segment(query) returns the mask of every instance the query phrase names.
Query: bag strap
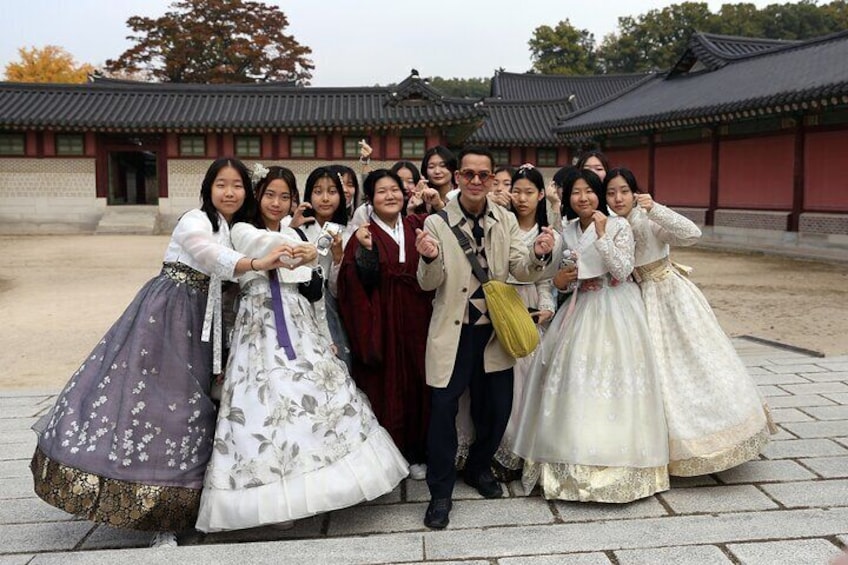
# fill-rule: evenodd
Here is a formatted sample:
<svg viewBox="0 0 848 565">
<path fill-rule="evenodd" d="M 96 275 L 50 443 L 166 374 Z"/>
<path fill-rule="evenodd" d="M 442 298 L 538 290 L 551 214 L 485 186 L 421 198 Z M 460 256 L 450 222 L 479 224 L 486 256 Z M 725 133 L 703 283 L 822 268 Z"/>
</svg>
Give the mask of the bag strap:
<svg viewBox="0 0 848 565">
<path fill-rule="evenodd" d="M 448 220 L 447 213 L 443 210 L 436 212 L 451 229 L 458 241 L 472 268 L 474 274 L 481 284 L 486 284 L 489 280 L 489 276 L 480 264 L 476 254 L 470 243 L 465 233 L 461 230 L 459 226 L 451 226 Z"/>
</svg>

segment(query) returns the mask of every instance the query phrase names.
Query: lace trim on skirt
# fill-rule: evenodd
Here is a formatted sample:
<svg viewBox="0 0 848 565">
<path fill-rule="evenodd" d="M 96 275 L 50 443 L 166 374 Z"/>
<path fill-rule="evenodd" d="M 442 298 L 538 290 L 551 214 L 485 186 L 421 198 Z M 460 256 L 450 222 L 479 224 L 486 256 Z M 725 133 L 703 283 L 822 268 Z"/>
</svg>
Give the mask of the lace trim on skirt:
<svg viewBox="0 0 848 565">
<path fill-rule="evenodd" d="M 178 532 L 194 526 L 199 506 L 201 490 L 181 487 L 147 485 L 106 478 L 63 465 L 48 457 L 37 447 L 30 465 L 33 475 L 35 492 L 44 501 L 71 514 L 114 527 L 146 531 L 171 531 Z"/>
<path fill-rule="evenodd" d="M 698 457 L 670 462 L 668 467 L 670 475 L 684 477 L 705 475 L 726 470 L 751 460 L 757 459 L 760 453 L 769 440 L 770 431 L 767 425 L 757 433 L 738 444 L 713 455 L 702 457 Z"/>
<path fill-rule="evenodd" d="M 563 463 L 536 463 L 526 462 L 522 479 L 525 488 L 528 492 L 537 481 L 541 484 L 544 498 L 585 502 L 624 503 L 647 497 L 669 489 L 669 475 L 665 466 L 645 468 L 588 466 Z"/>
<path fill-rule="evenodd" d="M 182 263 L 176 262 L 164 262 L 161 273 L 163 274 L 178 284 L 185 284 L 194 289 L 204 292 L 208 292 L 210 277 Z"/>
</svg>

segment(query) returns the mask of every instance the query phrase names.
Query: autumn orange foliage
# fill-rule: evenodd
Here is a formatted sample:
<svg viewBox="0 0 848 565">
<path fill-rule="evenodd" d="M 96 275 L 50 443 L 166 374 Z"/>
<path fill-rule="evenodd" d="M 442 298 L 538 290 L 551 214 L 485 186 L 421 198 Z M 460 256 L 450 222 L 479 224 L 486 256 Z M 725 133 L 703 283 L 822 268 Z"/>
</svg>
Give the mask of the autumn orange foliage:
<svg viewBox="0 0 848 565">
<path fill-rule="evenodd" d="M 23 47 L 18 49 L 21 62 L 11 62 L 5 66 L 5 77 L 6 81 L 37 83 L 83 83 L 87 81 L 88 75 L 94 71 L 94 66 L 87 64 L 77 64 L 72 55 L 59 46 L 48 45 L 40 49 L 35 47 L 27 48 Z"/>
</svg>

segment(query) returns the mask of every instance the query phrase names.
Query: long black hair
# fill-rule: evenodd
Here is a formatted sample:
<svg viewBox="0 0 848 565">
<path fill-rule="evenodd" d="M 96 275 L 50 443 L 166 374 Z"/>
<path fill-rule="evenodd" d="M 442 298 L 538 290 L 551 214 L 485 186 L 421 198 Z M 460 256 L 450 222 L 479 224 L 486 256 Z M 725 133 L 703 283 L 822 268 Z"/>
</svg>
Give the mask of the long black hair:
<svg viewBox="0 0 848 565">
<path fill-rule="evenodd" d="M 333 170 L 332 166 L 320 166 L 313 170 L 307 178 L 304 195 L 304 202 L 311 203 L 312 195 L 314 187 L 318 180 L 325 178 L 329 178 L 334 184 L 339 196 L 339 205 L 335 211 L 330 221 L 342 225 L 347 225 L 348 221 L 346 201 L 341 179 L 339 174 Z M 305 215 L 314 217 L 314 209 L 309 209 Z"/>
<path fill-rule="evenodd" d="M 299 206 L 300 202 L 295 174 L 289 168 L 278 166 L 272 166 L 268 168 L 268 172 L 256 185 L 254 192 L 257 203 L 256 208 L 256 212 L 251 223 L 258 228 L 265 229 L 265 223 L 261 211 L 261 201 L 270 183 L 276 180 L 283 180 L 289 188 L 291 200 L 291 206 L 289 212 L 289 216 Z"/>
<path fill-rule="evenodd" d="M 251 221 L 257 210 L 256 200 L 252 188 L 250 173 L 245 165 L 239 160 L 232 157 L 225 157 L 215 160 L 209 167 L 202 182 L 200 195 L 201 203 L 201 210 L 205 212 L 213 227 L 213 232 L 218 232 L 220 228 L 218 219 L 219 214 L 212 201 L 212 187 L 217 176 L 222 169 L 229 167 L 235 169 L 239 174 L 243 183 L 245 195 L 244 202 L 234 215 L 230 223 L 234 224 L 241 221 Z"/>
</svg>

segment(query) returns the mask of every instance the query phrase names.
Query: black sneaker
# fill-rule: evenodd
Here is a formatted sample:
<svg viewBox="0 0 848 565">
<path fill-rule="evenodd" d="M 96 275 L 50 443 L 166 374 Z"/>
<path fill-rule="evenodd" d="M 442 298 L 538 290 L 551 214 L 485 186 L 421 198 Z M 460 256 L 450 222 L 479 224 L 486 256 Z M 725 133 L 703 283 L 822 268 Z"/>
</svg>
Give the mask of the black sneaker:
<svg viewBox="0 0 848 565">
<path fill-rule="evenodd" d="M 503 497 L 503 493 L 501 485 L 497 482 L 489 469 L 487 469 L 476 475 L 470 474 L 467 470 L 464 479 L 465 483 L 474 488 L 484 497 L 488 499 Z"/>
<path fill-rule="evenodd" d="M 425 514 L 424 522 L 425 526 L 434 529 L 444 529 L 449 523 L 449 514 L 452 507 L 452 500 L 449 498 L 440 498 L 436 499 L 431 499 Z"/>
</svg>

